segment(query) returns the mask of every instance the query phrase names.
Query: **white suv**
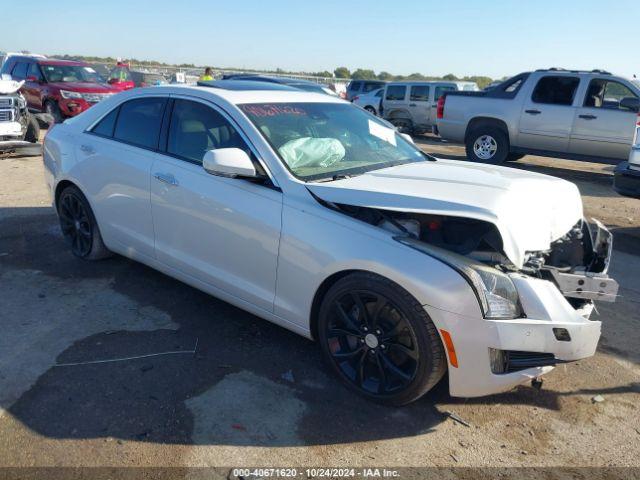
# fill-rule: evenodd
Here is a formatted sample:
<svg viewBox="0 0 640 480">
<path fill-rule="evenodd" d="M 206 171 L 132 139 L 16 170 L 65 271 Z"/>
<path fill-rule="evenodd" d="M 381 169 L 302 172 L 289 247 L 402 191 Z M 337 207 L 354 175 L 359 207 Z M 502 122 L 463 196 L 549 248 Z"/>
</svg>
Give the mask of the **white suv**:
<svg viewBox="0 0 640 480">
<path fill-rule="evenodd" d="M 595 299 L 613 300 L 618 284 L 606 275 L 611 253 L 611 237 L 604 227 L 583 221 L 581 198 L 575 185 L 557 178 L 505 168 L 436 159 L 423 153 L 413 143 L 364 110 L 333 97 L 260 82 L 224 81 L 205 87 L 164 86 L 130 90 L 107 99 L 48 132 L 44 148 L 46 177 L 63 233 L 74 255 L 84 259 L 100 259 L 113 252 L 136 260 L 286 328 L 318 341 L 328 364 L 348 387 L 376 401 L 397 405 L 412 402 L 434 386 L 447 370 L 451 395 L 467 397 L 503 392 L 549 371 L 557 364 L 594 355 L 600 334 L 600 322 L 588 320 Z"/>
</svg>

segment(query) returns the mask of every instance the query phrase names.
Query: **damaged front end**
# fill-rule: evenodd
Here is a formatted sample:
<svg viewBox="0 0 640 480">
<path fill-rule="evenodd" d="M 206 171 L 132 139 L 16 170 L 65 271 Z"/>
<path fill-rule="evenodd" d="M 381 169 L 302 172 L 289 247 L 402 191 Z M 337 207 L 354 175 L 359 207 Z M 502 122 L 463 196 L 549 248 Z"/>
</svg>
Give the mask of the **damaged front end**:
<svg viewBox="0 0 640 480">
<path fill-rule="evenodd" d="M 34 151 L 26 153 L 39 154 L 40 152 L 38 141 L 39 127 L 36 120 L 28 110 L 27 103 L 25 99 L 19 91 L 24 82 L 18 82 L 11 80 L 3 79 L 0 79 L 0 154 L 9 154 L 28 149 Z"/>
<path fill-rule="evenodd" d="M 471 218 L 437 215 L 425 213 L 408 213 L 382 209 L 331 203 L 318 199 L 325 206 L 393 233 L 397 241 L 435 257 L 459 271 L 471 284 L 478 296 L 485 318 L 515 318 L 526 313 L 522 309 L 509 275 L 515 273 L 552 282 L 575 310 L 587 319 L 593 308 L 593 300 L 615 301 L 618 289 L 618 283 L 607 275 L 612 249 L 612 235 L 597 219 L 590 223 L 583 219 L 562 237 L 552 242 L 548 250 L 528 252 L 523 267 L 517 268 L 504 252 L 502 238 L 494 223 Z"/>
</svg>

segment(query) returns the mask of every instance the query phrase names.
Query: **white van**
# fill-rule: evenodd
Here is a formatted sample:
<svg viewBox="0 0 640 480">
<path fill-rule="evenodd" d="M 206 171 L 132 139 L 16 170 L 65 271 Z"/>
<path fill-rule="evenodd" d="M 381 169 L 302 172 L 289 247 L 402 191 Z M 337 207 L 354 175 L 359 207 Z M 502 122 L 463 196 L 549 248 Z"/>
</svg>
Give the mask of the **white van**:
<svg viewBox="0 0 640 480">
<path fill-rule="evenodd" d="M 419 134 L 429 132 L 437 133 L 436 121 L 437 107 L 437 101 L 446 91 L 479 91 L 478 85 L 474 82 L 440 81 L 414 81 L 410 82 L 392 82 L 387 84 L 382 99 L 382 106 L 380 114 L 402 132 Z"/>
</svg>

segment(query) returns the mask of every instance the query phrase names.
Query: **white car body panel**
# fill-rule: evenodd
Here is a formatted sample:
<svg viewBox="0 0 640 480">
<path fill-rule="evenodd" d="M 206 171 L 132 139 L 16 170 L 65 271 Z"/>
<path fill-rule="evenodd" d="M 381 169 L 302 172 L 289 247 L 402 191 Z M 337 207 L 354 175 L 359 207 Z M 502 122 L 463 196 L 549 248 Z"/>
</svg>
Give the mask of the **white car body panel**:
<svg viewBox="0 0 640 480">
<path fill-rule="evenodd" d="M 477 396 L 504 391 L 549 371 L 551 366 L 498 375 L 490 372 L 488 348 L 551 352 L 562 360 L 574 360 L 593 355 L 599 337 L 600 322 L 589 321 L 572 308 L 553 283 L 517 274 L 513 276 L 526 318 L 499 321 L 484 319 L 474 290 L 459 273 L 441 261 L 395 241 L 391 232 L 355 219 L 321 205 L 313 195 L 326 201 L 408 212 L 428 212 L 486 220 L 495 224 L 504 238 L 505 252 L 516 266 L 521 266 L 528 250 L 542 250 L 573 227 L 583 215 L 580 197 L 574 184 L 545 176 L 504 168 L 444 160 L 394 167 L 328 183 L 305 183 L 295 178 L 237 105 L 242 103 L 295 102 L 344 103 L 338 98 L 304 92 L 276 91 L 229 91 L 203 87 L 166 86 L 132 90 L 114 96 L 49 131 L 44 146 L 45 177 L 53 198 L 61 182 L 72 182 L 82 190 L 93 209 L 107 247 L 304 336 L 315 337 L 311 320 L 316 293 L 330 276 L 355 269 L 377 273 L 399 284 L 422 304 L 438 329 L 448 330 L 456 346 L 459 367 L 449 367 L 449 386 L 452 396 Z M 143 150 L 85 132 L 119 103 L 143 95 L 166 95 L 196 98 L 216 105 L 235 122 L 272 180 L 274 189 L 239 179 L 215 177 L 198 167 L 157 152 Z M 570 344 L 556 341 L 551 332 L 552 325 L 567 328 L 576 340 Z M 157 181 L 155 173 L 172 175 L 178 185 Z"/>
</svg>

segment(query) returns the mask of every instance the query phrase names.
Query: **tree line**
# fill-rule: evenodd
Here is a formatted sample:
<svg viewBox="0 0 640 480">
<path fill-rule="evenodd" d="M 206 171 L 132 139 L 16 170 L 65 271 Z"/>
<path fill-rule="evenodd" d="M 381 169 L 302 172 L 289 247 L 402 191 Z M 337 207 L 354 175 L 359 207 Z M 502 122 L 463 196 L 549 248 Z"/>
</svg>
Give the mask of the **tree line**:
<svg viewBox="0 0 640 480">
<path fill-rule="evenodd" d="M 275 70 L 269 70 L 237 69 L 242 70 L 268 73 L 315 76 L 329 78 L 368 80 L 397 81 L 417 81 L 422 80 L 429 81 L 433 80 L 464 81 L 475 82 L 481 89 L 493 82 L 493 79 L 487 76 L 470 76 L 458 77 L 453 74 L 448 74 L 441 77 L 425 75 L 420 73 L 413 73 L 409 75 L 395 75 L 386 71 L 382 71 L 376 74 L 374 70 L 358 68 L 351 72 L 347 67 L 342 66 L 337 68 L 333 72 L 327 71 L 311 72 L 289 71 L 278 68 Z M 118 59 L 111 57 L 107 57 L 72 55 L 63 54 L 65 55 L 54 55 L 55 58 L 80 60 L 83 61 L 101 63 L 115 64 Z M 170 64 L 153 60 L 140 60 L 132 58 L 126 61 L 134 65 L 153 66 L 160 66 L 186 68 L 198 68 L 196 65 L 188 63 L 178 64 Z"/>
</svg>

